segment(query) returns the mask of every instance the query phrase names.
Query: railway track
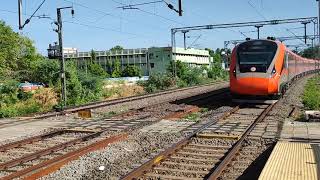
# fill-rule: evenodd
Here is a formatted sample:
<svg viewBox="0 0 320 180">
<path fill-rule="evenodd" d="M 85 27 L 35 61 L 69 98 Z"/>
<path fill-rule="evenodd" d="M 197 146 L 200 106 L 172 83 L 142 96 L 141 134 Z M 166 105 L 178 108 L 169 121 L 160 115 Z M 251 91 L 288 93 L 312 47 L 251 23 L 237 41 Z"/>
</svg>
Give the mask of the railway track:
<svg viewBox="0 0 320 180">
<path fill-rule="evenodd" d="M 41 121 L 42 119 L 51 117 L 60 116 L 71 113 L 75 113 L 82 110 L 93 109 L 118 104 L 124 103 L 132 101 L 145 99 L 154 97 L 164 95 L 180 92 L 198 88 L 211 86 L 214 84 L 205 84 L 207 85 L 198 86 L 169 90 L 156 93 L 149 94 L 124 98 L 114 99 L 116 100 L 111 100 L 96 102 L 80 106 L 71 107 L 67 108 L 62 111 L 58 112 L 52 111 L 51 112 L 35 114 L 31 116 L 25 117 L 20 117 L 20 118 L 16 120 L 6 119 L 1 120 L 0 127 L 0 129 L 13 126 L 24 124 L 32 122 Z M 223 89 L 214 90 L 213 92 L 205 93 L 205 96 L 209 97 L 218 93 L 224 93 L 228 92 L 228 88 L 221 88 Z M 215 83 L 215 85 L 223 84 L 225 82 L 217 82 L 219 83 Z M 196 101 L 198 101 L 191 97 L 190 96 L 189 100 Z M 176 100 L 183 102 L 182 98 L 181 100 Z M 204 97 L 199 96 L 200 99 Z"/>
<path fill-rule="evenodd" d="M 115 117 L 93 120 L 84 121 L 79 124 L 67 124 L 63 129 L 59 129 L 54 131 L 37 136 L 32 137 L 0 146 L 0 179 L 10 179 L 20 177 L 28 177 L 32 179 L 41 177 L 56 170 L 65 163 L 74 159 L 88 152 L 105 146 L 112 142 L 124 139 L 127 135 L 127 132 L 132 128 L 138 127 L 144 124 L 148 124 L 157 122 L 166 117 L 174 116 L 174 114 L 179 114 L 193 106 L 182 104 L 168 104 L 164 103 L 124 113 Z M 221 98 L 225 91 L 210 93 L 189 99 L 188 102 L 196 103 L 208 98 L 210 99 Z M 148 122 L 148 118 L 154 119 Z M 213 104 L 217 102 L 213 101 L 210 103 Z M 54 165 L 58 163 L 60 165 Z"/>
<path fill-rule="evenodd" d="M 224 114 L 221 118 L 216 121 L 210 121 L 203 125 L 185 138 L 172 146 L 141 166 L 121 178 L 126 180 L 133 179 L 217 179 L 226 168 L 227 166 L 241 149 L 243 144 L 257 124 L 265 118 L 274 105 L 275 104 L 270 105 L 238 106 Z"/>
</svg>

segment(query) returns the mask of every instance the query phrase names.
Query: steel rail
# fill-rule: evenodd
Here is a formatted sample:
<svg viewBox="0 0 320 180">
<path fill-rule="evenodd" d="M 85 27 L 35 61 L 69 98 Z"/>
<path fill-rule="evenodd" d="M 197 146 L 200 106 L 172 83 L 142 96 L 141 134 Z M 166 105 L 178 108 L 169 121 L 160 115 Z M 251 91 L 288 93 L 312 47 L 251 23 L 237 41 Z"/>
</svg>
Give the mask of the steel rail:
<svg viewBox="0 0 320 180">
<path fill-rule="evenodd" d="M 57 130 L 50 132 L 40 135 L 32 137 L 25 139 L 10 143 L 6 144 L 0 146 L 0 152 L 6 151 L 6 150 L 14 148 L 27 144 L 37 141 L 38 141 L 45 138 L 53 136 L 60 134 L 64 132 L 63 130 Z"/>
<path fill-rule="evenodd" d="M 8 180 L 21 177 L 26 175 L 28 176 L 22 179 L 37 179 L 44 176 L 49 174 L 57 170 L 69 162 L 77 159 L 81 156 L 90 152 L 101 149 L 112 143 L 126 139 L 129 135 L 125 133 L 118 135 L 112 136 L 84 147 L 60 156 L 54 158 L 36 165 L 18 171 L 2 178 L 0 178 L 2 180 Z M 29 174 L 33 172 L 35 172 L 33 174 Z"/>
<path fill-rule="evenodd" d="M 180 149 L 184 146 L 189 142 L 191 138 L 195 137 L 198 133 L 209 127 L 217 122 L 222 119 L 224 119 L 231 115 L 233 113 L 240 109 L 238 105 L 237 107 L 235 107 L 231 110 L 223 114 L 219 119 L 212 121 L 209 122 L 202 126 L 191 134 L 177 143 L 175 144 L 165 151 L 161 153 L 141 166 L 132 171 L 128 174 L 121 178 L 123 180 L 129 180 L 137 178 L 142 175 L 143 175 L 145 171 L 150 169 L 155 165 L 159 163 L 164 159 L 168 157 L 179 149 Z"/>
<path fill-rule="evenodd" d="M 0 170 L 5 170 L 8 168 L 13 167 L 38 158 L 41 156 L 47 155 L 76 143 L 79 141 L 83 141 L 87 137 L 83 137 L 78 139 L 55 146 L 51 148 L 46 149 L 33 153 L 11 161 L 0 164 Z M 60 168 L 62 166 L 68 161 L 74 160 L 74 158 L 71 158 L 72 154 L 77 152 L 73 151 L 67 154 L 70 156 L 62 155 L 52 159 L 46 160 L 41 163 L 25 169 L 20 170 L 9 175 L 5 177 L 20 177 L 26 173 L 32 172 L 37 170 L 37 169 L 49 166 L 46 171 L 53 172 L 54 167 L 58 166 L 58 165 L 53 165 L 53 162 L 62 161 L 58 163 Z M 56 134 L 60 134 L 68 131 L 75 132 L 72 130 L 59 130 L 56 132 L 46 133 L 46 134 L 23 140 L 9 144 L 11 146 L 3 147 L 4 151 L 11 148 L 17 147 L 40 140 L 47 137 L 53 136 Z M 205 98 L 219 94 L 224 93 L 228 88 L 222 88 L 212 92 L 205 93 L 205 95 L 200 98 L 198 96 L 194 96 L 197 97 L 196 101 Z M 92 134 L 88 135 L 88 138 L 93 136 L 97 136 L 103 132 L 91 132 Z M 41 170 L 39 173 L 42 174 L 46 172 Z M 36 175 L 40 177 L 43 175 Z M 78 132 L 82 130 L 76 130 Z M 78 157 L 84 154 L 80 154 Z M 88 152 L 90 151 L 85 151 Z"/>
<path fill-rule="evenodd" d="M 219 167 L 215 168 L 213 172 L 207 176 L 209 180 L 214 180 L 218 179 L 221 174 L 236 155 L 239 151 L 244 141 L 255 127 L 258 123 L 262 121 L 272 109 L 276 103 L 272 103 L 274 104 L 269 105 L 259 116 L 251 125 L 245 132 L 242 136 L 232 148 L 224 158 L 218 166 Z"/>
<path fill-rule="evenodd" d="M 6 144 L 0 146 L 0 152 L 1 152 L 14 148 L 24 145 L 29 144 L 34 142 L 39 141 L 43 139 L 58 135 L 60 135 L 66 133 L 93 133 L 93 131 L 76 130 L 74 129 L 58 129 L 47 133 L 36 136 L 35 136 L 21 140 Z"/>
<path fill-rule="evenodd" d="M 89 139 L 93 138 L 100 135 L 103 131 L 98 132 L 94 133 L 66 142 L 43 150 L 42 150 L 32 153 L 10 161 L 6 162 L 0 164 L 0 170 L 5 170 L 11 167 L 16 166 L 22 163 L 39 158 L 41 156 L 47 155 L 59 150 L 61 150 L 67 147 L 77 143 L 80 142 L 85 141 Z"/>
</svg>

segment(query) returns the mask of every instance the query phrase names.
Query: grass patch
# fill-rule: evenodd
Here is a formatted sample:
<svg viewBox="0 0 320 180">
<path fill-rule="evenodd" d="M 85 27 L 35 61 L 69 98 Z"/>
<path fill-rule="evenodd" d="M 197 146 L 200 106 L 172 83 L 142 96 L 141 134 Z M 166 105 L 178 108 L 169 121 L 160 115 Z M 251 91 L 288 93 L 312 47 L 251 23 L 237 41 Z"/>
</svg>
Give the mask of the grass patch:
<svg viewBox="0 0 320 180">
<path fill-rule="evenodd" d="M 196 112 L 197 113 L 192 113 L 185 116 L 184 119 L 190 121 L 197 122 L 201 119 L 199 119 L 201 114 Z"/>
<path fill-rule="evenodd" d="M 306 109 L 311 110 L 320 110 L 320 75 L 318 75 L 314 77 L 310 79 L 309 79 L 305 87 L 302 99 L 303 101 L 303 103 Z"/>
<path fill-rule="evenodd" d="M 209 111 L 209 109 L 207 108 L 201 108 L 200 112 L 203 113 L 205 113 Z"/>
<path fill-rule="evenodd" d="M 117 115 L 118 113 L 114 111 L 109 111 L 111 112 L 104 113 L 103 116 L 105 118 L 111 118 L 113 116 Z"/>
</svg>

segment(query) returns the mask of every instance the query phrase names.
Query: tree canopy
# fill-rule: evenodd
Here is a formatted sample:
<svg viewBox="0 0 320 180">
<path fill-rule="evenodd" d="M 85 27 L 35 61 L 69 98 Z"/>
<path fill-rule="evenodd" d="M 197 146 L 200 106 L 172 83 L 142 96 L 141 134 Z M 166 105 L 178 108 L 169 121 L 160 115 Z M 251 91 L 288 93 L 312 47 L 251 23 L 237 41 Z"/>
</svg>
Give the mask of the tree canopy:
<svg viewBox="0 0 320 180">
<path fill-rule="evenodd" d="M 29 71 L 32 66 L 33 62 L 38 60 L 42 58 L 39 54 L 38 55 L 32 41 L 28 38 L 24 36 L 20 35 L 12 30 L 12 28 L 7 25 L 2 21 L 0 21 L 0 75 L 2 78 L 16 76 L 16 74 L 22 71 Z"/>
<path fill-rule="evenodd" d="M 113 47 L 109 50 L 112 51 L 114 52 L 115 51 L 122 51 L 124 48 L 122 46 L 118 45 Z"/>
</svg>

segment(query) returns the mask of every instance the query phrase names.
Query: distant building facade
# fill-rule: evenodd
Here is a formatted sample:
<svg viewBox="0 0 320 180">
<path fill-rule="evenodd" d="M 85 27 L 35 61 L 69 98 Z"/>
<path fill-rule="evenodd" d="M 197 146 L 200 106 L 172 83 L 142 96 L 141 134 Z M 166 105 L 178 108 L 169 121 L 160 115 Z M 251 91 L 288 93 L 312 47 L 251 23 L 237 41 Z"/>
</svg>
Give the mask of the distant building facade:
<svg viewBox="0 0 320 180">
<path fill-rule="evenodd" d="M 108 69 L 108 63 L 111 64 L 117 60 L 121 63 L 122 70 L 126 65 L 131 65 L 139 67 L 142 75 L 149 75 L 152 73 L 164 73 L 172 60 L 177 61 L 181 61 L 187 64 L 192 67 L 204 65 L 210 65 L 212 58 L 207 50 L 193 49 L 176 48 L 168 47 L 153 47 L 149 48 L 127 49 L 113 51 L 109 50 L 105 51 L 94 51 L 95 61 L 97 63 L 107 71 Z M 64 59 L 71 59 L 75 60 L 79 68 L 85 69 L 92 58 L 92 52 L 79 52 L 74 48 L 68 48 L 64 49 Z"/>
<path fill-rule="evenodd" d="M 205 50 L 195 49 L 173 48 L 169 47 L 153 47 L 148 49 L 148 51 L 150 66 L 151 72 L 158 72 L 160 73 L 165 72 L 170 63 L 170 61 L 180 61 L 186 63 L 188 66 L 193 67 L 205 65 L 210 65 L 212 61 L 212 57 L 209 55 L 209 51 Z"/>
</svg>

